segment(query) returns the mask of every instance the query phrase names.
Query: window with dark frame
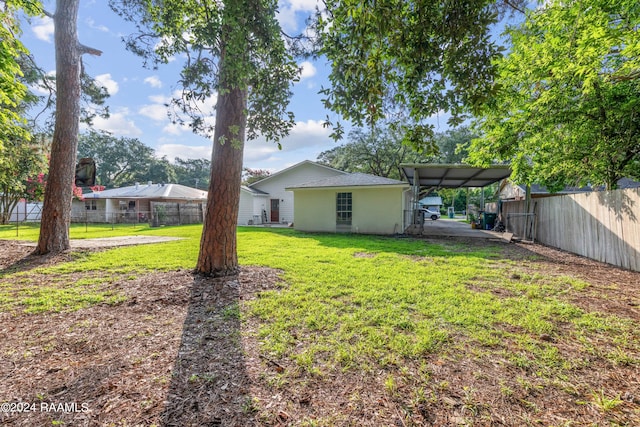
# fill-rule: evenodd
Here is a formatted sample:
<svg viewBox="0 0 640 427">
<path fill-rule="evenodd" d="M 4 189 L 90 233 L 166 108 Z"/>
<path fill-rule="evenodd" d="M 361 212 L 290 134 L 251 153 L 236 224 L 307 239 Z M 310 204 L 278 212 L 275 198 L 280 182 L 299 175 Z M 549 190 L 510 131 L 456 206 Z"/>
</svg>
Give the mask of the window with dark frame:
<svg viewBox="0 0 640 427">
<path fill-rule="evenodd" d="M 337 193 L 336 204 L 336 223 L 340 225 L 351 225 L 352 221 L 352 193 Z"/>
<path fill-rule="evenodd" d="M 97 210 L 97 201 L 95 200 L 85 200 L 85 206 L 86 210 Z"/>
</svg>

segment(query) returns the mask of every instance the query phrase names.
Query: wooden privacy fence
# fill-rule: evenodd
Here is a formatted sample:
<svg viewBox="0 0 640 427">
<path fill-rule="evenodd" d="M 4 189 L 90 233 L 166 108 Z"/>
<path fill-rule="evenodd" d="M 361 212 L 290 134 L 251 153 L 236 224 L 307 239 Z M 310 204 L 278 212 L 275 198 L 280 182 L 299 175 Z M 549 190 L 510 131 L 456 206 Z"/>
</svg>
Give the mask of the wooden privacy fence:
<svg viewBox="0 0 640 427">
<path fill-rule="evenodd" d="M 631 270 L 640 271 L 640 189 L 630 189 L 596 192 L 531 199 L 529 212 L 526 212 L 524 201 L 504 201 L 502 205 L 502 214 L 507 230 L 520 237 L 529 239 L 534 236 L 537 242 Z"/>
</svg>

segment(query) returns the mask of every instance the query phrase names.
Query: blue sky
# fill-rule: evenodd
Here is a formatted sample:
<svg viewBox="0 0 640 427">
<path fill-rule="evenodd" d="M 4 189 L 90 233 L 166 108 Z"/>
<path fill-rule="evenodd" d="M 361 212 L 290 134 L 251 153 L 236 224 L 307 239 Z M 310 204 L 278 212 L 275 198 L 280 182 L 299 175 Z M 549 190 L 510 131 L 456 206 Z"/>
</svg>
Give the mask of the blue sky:
<svg viewBox="0 0 640 427">
<path fill-rule="evenodd" d="M 81 0 L 78 22 L 78 30 L 80 43 L 103 51 L 100 57 L 85 55 L 83 60 L 86 71 L 108 89 L 111 96 L 107 102 L 112 116 L 108 119 L 95 119 L 94 128 L 111 132 L 115 136 L 136 138 L 146 145 L 154 148 L 159 157 L 166 156 L 172 161 L 175 157 L 188 158 L 210 158 L 211 141 L 201 136 L 195 135 L 188 129 L 172 124 L 168 118 L 164 104 L 179 90 L 176 84 L 182 62 L 177 60 L 156 70 L 144 69 L 142 60 L 125 49 L 121 38 L 134 32 L 135 28 L 111 11 L 105 1 Z M 318 92 L 322 86 L 327 86 L 328 65 L 322 62 L 300 62 L 303 69 L 301 81 L 295 84 L 290 108 L 295 114 L 296 125 L 289 137 L 281 141 L 282 150 L 272 143 L 259 139 L 247 142 L 244 153 L 244 166 L 256 169 L 280 170 L 303 160 L 315 160 L 319 153 L 336 146 L 336 142 L 329 138 L 330 131 L 321 125 L 328 114 L 332 120 L 340 119 L 332 113 L 324 109 Z M 44 69 L 53 73 L 55 69 L 53 37 L 53 22 L 48 18 L 36 18 L 23 27 L 23 42 Z M 293 34 L 304 30 L 304 21 L 315 8 L 317 0 L 280 0 L 280 12 L 278 18 L 284 30 Z M 52 13 L 55 9 L 55 0 L 44 0 L 43 4 Z M 441 119 L 438 131 L 446 130 L 446 119 Z M 215 103 L 215 99 L 210 99 L 208 103 Z"/>
</svg>

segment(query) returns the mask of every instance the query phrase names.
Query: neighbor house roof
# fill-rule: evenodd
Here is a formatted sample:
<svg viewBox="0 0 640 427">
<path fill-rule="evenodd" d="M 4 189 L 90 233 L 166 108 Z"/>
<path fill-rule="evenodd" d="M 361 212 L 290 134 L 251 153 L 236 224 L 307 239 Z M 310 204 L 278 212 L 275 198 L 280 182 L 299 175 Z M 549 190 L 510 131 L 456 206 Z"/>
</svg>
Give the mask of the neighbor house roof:
<svg viewBox="0 0 640 427">
<path fill-rule="evenodd" d="M 309 188 L 347 187 L 380 186 L 401 186 L 408 187 L 408 183 L 393 179 L 362 173 L 347 173 L 344 175 L 339 175 L 319 180 L 287 187 L 286 190 Z"/>
<path fill-rule="evenodd" d="M 137 184 L 133 186 L 123 187 L 106 190 L 99 192 L 88 193 L 84 195 L 85 199 L 164 199 L 203 200 L 207 199 L 207 191 L 197 189 L 177 184 L 147 184 Z"/>
<path fill-rule="evenodd" d="M 439 196 L 433 196 L 431 197 L 426 197 L 420 200 L 419 201 L 420 204 L 425 205 L 442 205 L 442 198 Z"/>
</svg>

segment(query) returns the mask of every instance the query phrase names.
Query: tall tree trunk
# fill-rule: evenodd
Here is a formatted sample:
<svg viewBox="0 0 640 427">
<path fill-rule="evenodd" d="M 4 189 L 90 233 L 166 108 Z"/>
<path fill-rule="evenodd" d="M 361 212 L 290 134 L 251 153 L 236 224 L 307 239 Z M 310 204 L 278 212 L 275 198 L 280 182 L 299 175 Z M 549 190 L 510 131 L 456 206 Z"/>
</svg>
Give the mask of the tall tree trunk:
<svg viewBox="0 0 640 427">
<path fill-rule="evenodd" d="M 56 57 L 56 117 L 49 164 L 49 172 L 44 199 L 38 245 L 33 253 L 37 254 L 56 253 L 69 249 L 69 229 L 71 214 L 72 193 L 75 175 L 75 167 L 79 128 L 81 87 L 81 54 L 88 53 L 100 56 L 102 51 L 79 44 L 77 33 L 77 19 L 80 0 L 56 0 L 56 13 L 53 16 L 55 33 L 54 38 Z"/>
<path fill-rule="evenodd" d="M 76 154 L 79 128 L 80 102 L 80 80 L 81 56 L 78 48 L 77 27 L 77 19 L 79 0 L 57 0 L 54 19 L 56 62 L 56 119 L 51 151 L 49 172 L 44 200 L 39 239 L 35 254 L 55 253 L 69 249 L 69 230 L 72 196 L 72 184 L 74 180 Z"/>
<path fill-rule="evenodd" d="M 236 248 L 236 233 L 240 192 L 246 121 L 247 95 L 246 89 L 235 88 L 221 92 L 218 97 L 215 131 L 212 156 L 211 175 L 199 255 L 196 272 L 205 275 L 218 277 L 234 275 L 238 273 L 238 264 Z"/>
<path fill-rule="evenodd" d="M 39 239 L 35 254 L 57 253 L 69 249 L 69 227 L 71 214 L 72 186 L 74 181 L 76 154 L 79 130 L 81 54 L 77 34 L 77 20 L 79 0 L 57 0 L 54 21 L 55 32 L 54 36 L 56 56 L 56 118 L 51 151 L 49 174 L 45 193 Z"/>
</svg>

